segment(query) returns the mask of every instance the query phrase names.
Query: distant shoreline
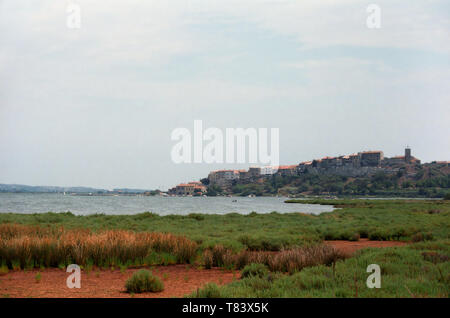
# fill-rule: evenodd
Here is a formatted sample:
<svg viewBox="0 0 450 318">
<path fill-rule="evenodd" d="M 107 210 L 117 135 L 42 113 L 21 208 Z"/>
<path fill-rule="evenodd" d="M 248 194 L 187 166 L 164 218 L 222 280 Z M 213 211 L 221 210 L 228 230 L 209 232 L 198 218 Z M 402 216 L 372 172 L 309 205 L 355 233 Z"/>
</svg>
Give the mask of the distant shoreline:
<svg viewBox="0 0 450 318">
<path fill-rule="evenodd" d="M 176 195 L 163 195 L 155 194 L 149 195 L 142 193 L 76 193 L 50 192 L 0 192 L 0 195 L 5 194 L 31 194 L 35 195 L 44 194 L 50 194 L 71 196 L 92 197 L 136 197 L 134 196 L 143 197 L 160 197 L 169 198 L 174 197 L 183 198 L 199 198 L 204 197 L 213 198 L 218 197 L 222 198 L 226 197 L 233 198 L 246 198 L 250 196 L 232 195 L 233 194 L 227 195 L 208 196 Z M 400 200 L 404 199 L 431 200 L 441 200 L 444 198 L 442 197 L 410 196 L 392 195 L 385 194 L 381 195 L 374 195 L 362 196 L 358 195 L 350 196 L 352 195 L 330 196 L 325 195 L 307 196 L 296 196 L 274 195 L 265 194 L 261 196 L 251 196 L 251 198 L 260 198 L 271 197 L 276 198 L 276 197 L 302 200 L 319 199 L 374 199 L 378 200 L 387 199 L 396 199 Z"/>
</svg>

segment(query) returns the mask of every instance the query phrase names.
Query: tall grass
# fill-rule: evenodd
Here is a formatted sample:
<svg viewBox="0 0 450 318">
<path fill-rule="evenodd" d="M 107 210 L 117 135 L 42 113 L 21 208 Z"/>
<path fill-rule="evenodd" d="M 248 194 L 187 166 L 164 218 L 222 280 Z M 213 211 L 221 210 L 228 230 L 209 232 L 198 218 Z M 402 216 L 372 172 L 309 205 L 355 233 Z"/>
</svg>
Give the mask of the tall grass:
<svg viewBox="0 0 450 318">
<path fill-rule="evenodd" d="M 302 213 L 269 213 L 263 214 L 253 213 L 246 215 L 232 213 L 223 215 L 211 214 L 183 216 L 173 215 L 160 216 L 152 213 L 143 213 L 135 215 L 96 215 L 76 216 L 70 213 L 44 213 L 26 214 L 0 213 L 0 224 L 5 223 L 31 225 L 56 228 L 63 225 L 65 229 L 87 228 L 94 231 L 107 230 L 125 230 L 139 232 L 161 232 L 184 236 L 196 242 L 203 250 L 219 244 L 237 251 L 244 249 L 255 251 L 276 251 L 319 243 L 324 240 L 356 240 L 360 237 L 375 240 L 393 240 L 408 241 L 420 239 L 422 232 L 424 240 L 437 240 L 449 238 L 450 216 L 450 201 L 428 200 L 318 200 L 316 201 L 302 201 L 302 203 L 319 203 L 337 205 L 340 209 L 318 215 L 309 215 Z M 295 206 L 298 212 L 306 211 L 304 205 L 300 204 Z"/>
<path fill-rule="evenodd" d="M 355 253 L 353 257 L 336 262 L 335 266 L 318 265 L 307 267 L 291 275 L 287 275 L 273 272 L 268 275 L 242 275 L 242 278 L 224 286 L 209 286 L 192 293 L 187 297 L 212 297 L 237 298 L 248 297 L 252 298 L 307 297 L 365 297 L 395 297 L 399 298 L 408 297 L 439 297 L 448 298 L 450 294 L 450 240 L 431 242 L 422 242 L 399 247 L 363 249 Z M 381 288 L 368 288 L 366 282 L 369 275 L 366 268 L 370 264 L 378 264 L 381 268 Z"/>
<path fill-rule="evenodd" d="M 339 260 L 347 258 L 347 255 L 328 245 L 319 244 L 291 249 L 283 250 L 279 252 L 274 252 L 252 251 L 244 250 L 235 254 L 229 249 L 227 249 L 220 245 L 215 246 L 210 250 L 205 250 L 203 254 L 203 260 L 206 268 L 210 268 L 213 266 L 218 266 L 230 269 L 241 269 L 250 264 L 265 264 L 271 271 L 278 272 L 285 272 L 292 273 L 303 270 L 303 268 L 322 264 L 327 265 L 331 265 L 335 263 Z"/>
<path fill-rule="evenodd" d="M 56 267 L 61 264 L 69 264 L 107 266 L 125 264 L 130 264 L 142 265 L 154 258 L 155 254 L 169 254 L 175 257 L 177 263 L 188 263 L 196 255 L 197 249 L 196 243 L 182 236 L 163 233 L 152 233 L 146 232 L 138 233 L 121 230 L 113 230 L 94 232 L 86 229 L 74 230 L 67 230 L 62 227 L 43 228 L 36 226 L 26 226 L 14 224 L 0 224 L 0 263 L 6 264 L 10 268 L 19 267 Z"/>
</svg>

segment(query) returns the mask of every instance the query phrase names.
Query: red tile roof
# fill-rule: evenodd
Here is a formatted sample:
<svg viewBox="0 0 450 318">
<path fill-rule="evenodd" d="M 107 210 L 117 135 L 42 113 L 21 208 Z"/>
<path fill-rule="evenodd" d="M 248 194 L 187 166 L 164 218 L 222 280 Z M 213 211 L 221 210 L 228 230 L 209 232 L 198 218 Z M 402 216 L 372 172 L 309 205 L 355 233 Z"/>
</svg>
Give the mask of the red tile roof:
<svg viewBox="0 0 450 318">
<path fill-rule="evenodd" d="M 283 166 L 279 166 L 278 169 L 281 170 L 294 169 L 298 166 L 296 165 L 285 165 Z"/>
</svg>

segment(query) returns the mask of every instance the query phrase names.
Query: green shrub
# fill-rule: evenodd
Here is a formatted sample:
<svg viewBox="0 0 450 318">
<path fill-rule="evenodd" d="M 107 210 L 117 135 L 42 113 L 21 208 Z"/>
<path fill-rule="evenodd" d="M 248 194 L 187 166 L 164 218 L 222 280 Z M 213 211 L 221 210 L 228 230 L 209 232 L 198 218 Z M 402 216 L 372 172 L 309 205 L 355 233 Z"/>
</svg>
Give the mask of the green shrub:
<svg viewBox="0 0 450 318">
<path fill-rule="evenodd" d="M 243 282 L 245 286 L 251 288 L 251 290 L 256 291 L 261 291 L 269 289 L 271 286 L 271 280 L 267 278 L 271 277 L 269 276 L 264 277 L 254 276 L 250 276 L 239 282 Z"/>
<path fill-rule="evenodd" d="M 140 270 L 135 272 L 130 279 L 128 279 L 125 286 L 128 293 L 133 293 L 154 292 L 159 292 L 164 290 L 164 286 L 162 281 L 157 277 L 153 275 L 150 271 L 146 270 Z"/>
<path fill-rule="evenodd" d="M 372 232 L 370 232 L 368 236 L 369 240 L 381 241 L 388 240 L 389 240 L 389 236 L 386 232 L 381 230 L 377 229 Z"/>
<path fill-rule="evenodd" d="M 243 270 L 242 271 L 241 277 L 244 278 L 250 277 L 254 276 L 262 278 L 266 276 L 269 272 L 267 267 L 263 264 L 252 263 L 252 264 L 245 266 Z"/>
<path fill-rule="evenodd" d="M 199 289 L 191 295 L 188 297 L 207 298 L 220 298 L 221 294 L 218 286 L 214 283 L 209 283 L 204 286 L 204 287 Z"/>
</svg>

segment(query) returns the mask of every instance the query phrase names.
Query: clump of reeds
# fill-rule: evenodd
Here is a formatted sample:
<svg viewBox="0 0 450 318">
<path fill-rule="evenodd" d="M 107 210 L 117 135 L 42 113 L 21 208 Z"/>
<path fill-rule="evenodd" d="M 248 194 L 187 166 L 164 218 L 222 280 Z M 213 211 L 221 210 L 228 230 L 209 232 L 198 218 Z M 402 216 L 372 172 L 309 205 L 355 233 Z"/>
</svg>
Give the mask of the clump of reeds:
<svg viewBox="0 0 450 318">
<path fill-rule="evenodd" d="M 72 230 L 67 230 L 63 228 L 45 228 L 34 226 L 27 226 L 12 224 L 0 224 L 0 264 L 6 264 L 9 268 L 20 267 L 57 267 L 63 264 L 74 263 L 80 265 L 111 266 L 130 263 L 145 265 L 147 260 L 155 253 L 166 253 L 174 256 L 179 264 L 190 262 L 196 254 L 198 248 L 196 243 L 184 237 L 163 233 L 150 233 L 146 232 L 138 233 L 120 230 L 114 230 L 95 232 L 86 229 Z"/>
<path fill-rule="evenodd" d="M 222 245 L 216 245 L 212 248 L 213 262 L 213 266 L 223 266 L 224 262 L 224 256 L 227 251 L 227 249 Z"/>
<path fill-rule="evenodd" d="M 211 269 L 214 265 L 214 260 L 213 253 L 208 249 L 207 249 L 203 251 L 203 255 L 202 256 L 205 268 L 207 269 Z"/>
<path fill-rule="evenodd" d="M 202 254 L 206 269 L 215 266 L 223 266 L 229 269 L 233 268 L 240 269 L 244 268 L 247 264 L 262 264 L 267 266 L 271 271 L 278 272 L 284 272 L 293 273 L 301 270 L 306 267 L 314 266 L 320 264 L 331 265 L 339 260 L 348 257 L 333 247 L 326 245 L 315 245 L 305 247 L 283 250 L 279 252 L 258 252 L 245 250 L 235 254 L 222 246 L 215 246 L 211 251 L 207 250 Z"/>
<path fill-rule="evenodd" d="M 322 264 L 327 265 L 331 265 L 340 259 L 346 258 L 344 257 L 346 256 L 333 247 L 326 245 L 316 245 L 314 246 L 305 247 L 289 250 L 284 250 L 274 255 L 269 262 L 269 267 L 271 271 L 276 271 L 293 273 L 302 270 L 303 268 Z"/>
</svg>

